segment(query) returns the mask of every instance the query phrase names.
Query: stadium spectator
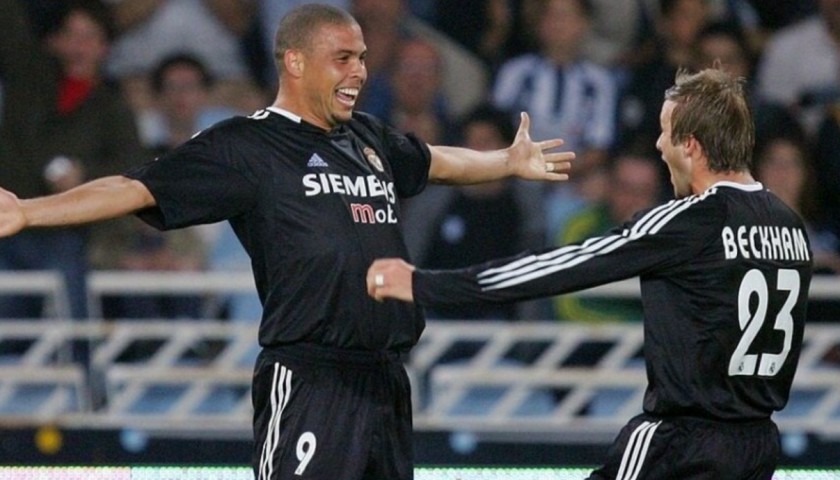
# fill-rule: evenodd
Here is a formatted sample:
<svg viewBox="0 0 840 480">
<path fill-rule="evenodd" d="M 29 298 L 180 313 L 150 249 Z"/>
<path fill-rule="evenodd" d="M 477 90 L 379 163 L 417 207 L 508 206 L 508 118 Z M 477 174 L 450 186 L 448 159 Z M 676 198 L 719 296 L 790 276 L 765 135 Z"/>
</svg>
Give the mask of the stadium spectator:
<svg viewBox="0 0 840 480">
<path fill-rule="evenodd" d="M 820 212 L 819 216 L 826 220 L 826 225 L 840 238 L 840 184 L 840 101 L 826 111 L 820 125 L 814 144 L 813 170 L 818 173 L 816 188 Z"/>
<path fill-rule="evenodd" d="M 107 66 L 109 73 L 116 78 L 140 72 L 150 72 L 164 58 L 174 53 L 185 52 L 193 54 L 206 64 L 211 74 L 222 81 L 247 78 L 249 73 L 241 51 L 240 38 L 248 29 L 254 13 L 252 3 L 232 0 L 109 0 L 120 34 L 112 50 Z"/>
<path fill-rule="evenodd" d="M 3 77 L 4 100 L 3 119 L 0 123 L 0 169 L 4 186 L 12 188 L 22 199 L 66 190 L 88 179 L 119 172 L 139 163 L 143 157 L 132 115 L 118 90 L 109 83 L 101 69 L 113 38 L 114 30 L 108 9 L 96 0 L 75 0 L 66 3 L 58 23 L 46 35 L 42 45 L 36 40 L 20 1 L 1 0 L 0 9 L 0 71 Z M 72 317 L 81 318 L 87 315 L 87 301 L 85 285 L 88 227 L 32 230 L 13 238 L 0 240 L 0 268 L 4 270 L 54 270 L 62 272 L 68 289 Z M 0 301 L 0 317 L 39 317 L 42 312 L 42 302 L 38 298 L 2 297 Z"/>
<path fill-rule="evenodd" d="M 550 188 L 546 195 L 546 220 L 548 240 L 552 242 L 558 227 L 574 212 L 602 198 L 604 187 L 603 176 L 599 172 L 615 139 L 618 88 L 614 78 L 608 69 L 582 58 L 580 49 L 590 27 L 592 8 L 591 0 L 542 0 L 544 8 L 536 26 L 540 48 L 538 52 L 521 55 L 505 62 L 500 69 L 493 88 L 493 103 L 499 108 L 512 112 L 523 110 L 531 112 L 533 119 L 532 137 L 538 140 L 559 134 L 566 141 L 565 147 L 576 152 L 577 156 L 570 182 Z"/>
<path fill-rule="evenodd" d="M 508 44 L 514 28 L 514 3 L 507 0 L 462 0 L 458 2 L 435 0 L 433 26 L 481 59 L 489 72 L 493 73 L 510 54 Z"/>
<path fill-rule="evenodd" d="M 692 65 L 697 37 L 704 27 L 710 23 L 711 16 L 706 0 L 661 0 L 661 9 L 659 17 L 655 20 L 653 41 L 655 48 L 653 56 L 630 70 L 628 83 L 624 90 L 620 101 L 618 150 L 622 152 L 632 152 L 646 156 L 658 157 L 654 145 L 659 133 L 659 115 L 663 91 L 671 84 L 678 69 Z"/>
<path fill-rule="evenodd" d="M 840 274 L 840 236 L 832 230 L 825 227 L 825 221 L 832 216 L 820 210 L 815 183 L 807 148 L 802 138 L 792 135 L 777 137 L 768 141 L 757 151 L 755 169 L 757 179 L 805 219 L 813 253 L 815 273 Z"/>
<path fill-rule="evenodd" d="M 480 60 L 458 44 L 424 22 L 411 15 L 405 0 L 351 0 L 351 10 L 364 30 L 368 51 L 367 66 L 369 73 L 369 80 L 360 100 L 359 109 L 380 116 L 388 108 L 379 102 L 383 89 L 387 90 L 388 78 L 397 61 L 397 48 L 405 38 L 420 38 L 434 45 L 443 62 L 443 74 L 442 87 L 448 107 L 454 116 L 461 115 L 483 100 L 487 92 L 488 74 Z"/>
<path fill-rule="evenodd" d="M 92 264 L 95 268 L 109 270 L 131 270 L 151 272 L 196 272 L 208 268 L 210 249 L 215 250 L 215 243 L 224 226 L 220 224 L 198 226 L 164 233 L 130 218 L 122 218 L 112 221 L 113 227 L 94 235 L 91 241 Z M 152 72 L 150 82 L 153 94 L 155 134 L 146 139 L 149 156 L 161 156 L 190 139 L 199 131 L 240 112 L 211 104 L 214 78 L 206 67 L 196 56 L 186 53 L 176 53 L 162 59 Z M 133 295 L 128 293 L 118 296 L 108 296 L 103 299 L 103 314 L 108 318 L 199 318 L 209 312 L 206 298 L 202 295 Z"/>
<path fill-rule="evenodd" d="M 825 109 L 840 99 L 840 14 L 840 0 L 818 0 L 819 12 L 774 33 L 768 40 L 760 62 L 757 77 L 757 86 L 759 94 L 766 99 L 780 103 L 793 111 L 811 139 L 816 135 L 820 119 Z"/>
<path fill-rule="evenodd" d="M 578 160 L 573 170 L 578 173 L 603 164 L 615 136 L 615 116 L 617 101 L 617 86 L 609 71 L 583 58 L 580 49 L 590 27 L 592 8 L 590 0 L 546 0 L 537 28 L 540 44 L 540 52 L 520 56 L 507 61 L 500 69 L 493 87 L 493 102 L 500 108 L 513 112 L 523 110 L 532 112 L 533 136 L 536 140 L 561 135 L 566 142 L 566 147 L 578 153 Z"/>
<path fill-rule="evenodd" d="M 401 41 L 397 47 L 397 58 L 389 76 L 387 85 L 382 88 L 380 101 L 385 108 L 381 116 L 383 120 L 404 132 L 410 132 L 429 143 L 452 143 L 455 139 L 453 133 L 454 127 L 447 101 L 442 88 L 444 74 L 444 65 L 439 53 L 433 44 L 419 38 L 409 38 Z"/>
<path fill-rule="evenodd" d="M 811 167 L 814 183 L 807 185 L 806 189 L 814 188 L 806 194 L 816 196 L 814 216 L 823 229 L 819 238 L 827 249 L 840 253 L 840 200 L 840 102 L 828 108 L 825 112 L 812 146 Z M 840 301 L 826 299 L 813 302 L 809 309 L 809 316 L 815 319 L 835 323 L 840 316 Z M 840 365 L 840 346 L 836 346 L 827 357 L 831 363 Z M 820 273 L 829 273 L 840 274 L 837 264 L 832 262 L 831 266 L 822 269 Z"/>
</svg>

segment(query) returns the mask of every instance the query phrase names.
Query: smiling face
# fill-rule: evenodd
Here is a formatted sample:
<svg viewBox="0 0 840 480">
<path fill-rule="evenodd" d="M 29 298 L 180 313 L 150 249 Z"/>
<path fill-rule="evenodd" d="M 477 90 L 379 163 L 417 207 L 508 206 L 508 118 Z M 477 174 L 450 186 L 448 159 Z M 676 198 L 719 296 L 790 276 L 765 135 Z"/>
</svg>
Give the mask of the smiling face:
<svg viewBox="0 0 840 480">
<path fill-rule="evenodd" d="M 291 52 L 289 61 L 296 73 L 301 95 L 298 114 L 307 121 L 322 128 L 329 130 L 341 123 L 349 121 L 361 88 L 366 80 L 367 74 L 364 62 L 366 51 L 361 29 L 358 24 L 336 24 L 330 23 L 321 25 L 313 36 L 309 46 L 299 51 Z"/>
<path fill-rule="evenodd" d="M 663 161 L 666 163 L 670 173 L 670 179 L 674 189 L 675 198 L 682 198 L 692 194 L 691 181 L 691 163 L 684 151 L 684 142 L 673 145 L 672 134 L 673 128 L 672 121 L 673 111 L 677 104 L 675 101 L 666 100 L 663 104 L 660 116 L 661 133 L 656 142 L 656 148 L 661 152 Z"/>
</svg>

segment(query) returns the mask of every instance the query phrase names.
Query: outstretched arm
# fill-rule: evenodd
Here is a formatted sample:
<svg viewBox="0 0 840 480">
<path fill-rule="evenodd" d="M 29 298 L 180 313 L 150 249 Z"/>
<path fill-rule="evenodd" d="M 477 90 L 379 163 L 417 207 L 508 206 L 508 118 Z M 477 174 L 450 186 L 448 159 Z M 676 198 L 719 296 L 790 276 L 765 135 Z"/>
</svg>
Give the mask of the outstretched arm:
<svg viewBox="0 0 840 480">
<path fill-rule="evenodd" d="M 417 269 L 398 258 L 374 260 L 366 276 L 369 295 L 380 301 L 389 298 L 414 302 L 423 307 L 434 307 L 488 303 L 508 303 L 567 293 L 642 275 L 652 278 L 662 278 L 684 270 L 685 264 L 713 245 L 718 244 L 722 222 L 720 212 L 725 206 L 723 201 L 702 201 L 696 196 L 660 205 L 640 213 L 631 221 L 613 228 L 602 236 L 592 237 L 579 243 L 530 251 L 457 269 L 441 270 Z"/>
<path fill-rule="evenodd" d="M 121 216 L 145 208 L 155 206 L 155 200 L 149 191 L 141 182 L 122 176 L 110 176 L 94 180 L 62 193 L 30 199 L 19 200 L 12 192 L 0 189 L 0 237 L 11 236 L 26 228 L 35 227 L 66 226 L 89 223 Z"/>
<path fill-rule="evenodd" d="M 430 181 L 438 183 L 457 184 L 469 184 L 490 181 L 512 176 L 533 180 L 563 181 L 568 179 L 568 171 L 575 156 L 574 152 L 548 152 L 564 144 L 563 139 L 557 139 L 535 142 L 530 138 L 529 131 L 530 120 L 528 114 L 523 111 L 519 129 L 513 143 L 506 149 L 491 151 L 478 151 L 465 148 L 444 146 L 430 146 L 431 154 Z"/>
</svg>

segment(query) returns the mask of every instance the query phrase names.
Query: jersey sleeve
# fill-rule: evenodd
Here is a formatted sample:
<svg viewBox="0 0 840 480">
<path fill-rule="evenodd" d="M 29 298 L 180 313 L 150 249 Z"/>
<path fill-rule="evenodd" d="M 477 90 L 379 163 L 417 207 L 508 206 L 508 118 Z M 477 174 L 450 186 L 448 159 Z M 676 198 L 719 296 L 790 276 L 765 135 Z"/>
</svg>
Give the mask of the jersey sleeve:
<svg viewBox="0 0 840 480">
<path fill-rule="evenodd" d="M 247 174 L 242 167 L 237 150 L 228 139 L 231 135 L 218 127 L 200 134 L 168 153 L 155 160 L 125 173 L 127 177 L 140 181 L 148 188 L 156 201 L 155 207 L 140 211 L 137 215 L 145 222 L 161 230 L 165 230 L 200 224 L 219 222 L 241 214 L 256 202 L 258 187 L 256 180 Z"/>
<path fill-rule="evenodd" d="M 404 134 L 380 121 L 373 116 L 359 112 L 354 115 L 355 119 L 378 138 L 385 151 L 385 159 L 390 165 L 398 197 L 407 198 L 418 194 L 423 191 L 427 184 L 431 160 L 431 153 L 427 144 L 411 133 Z"/>
<path fill-rule="evenodd" d="M 485 302 L 498 303 L 520 301 L 566 293 L 633 277 L 649 275 L 666 275 L 683 267 L 703 249 L 714 243 L 720 232 L 722 214 L 718 211 L 719 206 L 701 202 L 701 197 L 690 197 L 679 201 L 673 201 L 638 215 L 635 219 L 600 236 L 562 247 L 531 252 L 462 269 L 437 271 L 418 269 L 413 273 L 413 291 L 415 302 L 427 307 L 472 304 Z"/>
</svg>

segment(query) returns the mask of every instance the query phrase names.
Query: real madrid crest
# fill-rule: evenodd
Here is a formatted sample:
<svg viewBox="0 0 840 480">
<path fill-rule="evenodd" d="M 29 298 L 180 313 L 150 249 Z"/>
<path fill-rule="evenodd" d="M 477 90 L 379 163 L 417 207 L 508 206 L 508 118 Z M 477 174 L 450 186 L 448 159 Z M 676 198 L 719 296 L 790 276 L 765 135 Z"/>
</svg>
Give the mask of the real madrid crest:
<svg viewBox="0 0 840 480">
<path fill-rule="evenodd" d="M 366 157 L 368 162 L 375 168 L 380 172 L 384 172 L 384 168 L 381 159 L 378 157 L 373 149 L 369 147 L 364 147 L 363 152 Z"/>
</svg>

